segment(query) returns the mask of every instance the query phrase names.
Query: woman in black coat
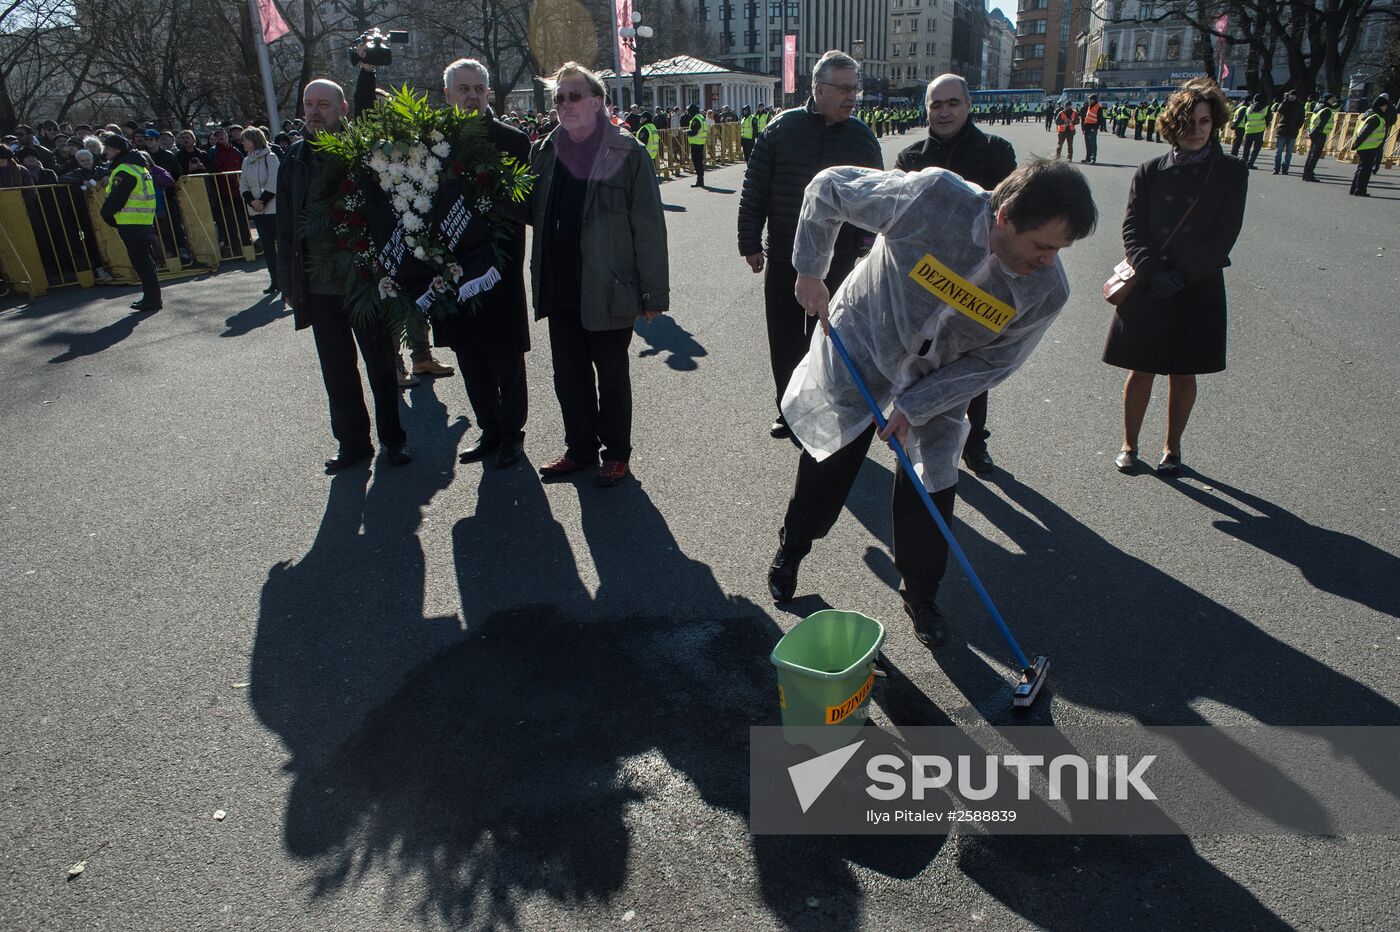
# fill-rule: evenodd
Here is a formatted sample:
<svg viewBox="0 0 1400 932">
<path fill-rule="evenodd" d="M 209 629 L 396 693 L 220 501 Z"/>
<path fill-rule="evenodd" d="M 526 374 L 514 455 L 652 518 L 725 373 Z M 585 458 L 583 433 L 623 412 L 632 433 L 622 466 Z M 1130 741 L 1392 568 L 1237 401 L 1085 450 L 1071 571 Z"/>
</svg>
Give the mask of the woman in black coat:
<svg viewBox="0 0 1400 932">
<path fill-rule="evenodd" d="M 1226 369 L 1226 296 L 1223 273 L 1243 222 L 1248 172 L 1244 162 L 1223 153 L 1216 134 L 1230 119 L 1225 96 L 1211 80 L 1191 80 L 1170 98 L 1159 122 L 1162 138 L 1173 147 L 1168 154 L 1142 164 L 1132 182 L 1123 229 L 1124 250 L 1138 281 L 1128 299 L 1115 312 L 1103 356 L 1104 362 L 1130 370 L 1123 391 L 1124 427 L 1122 450 L 1114 462 L 1120 472 L 1134 472 L 1138 463 L 1138 437 L 1156 374 L 1169 375 L 1167 435 L 1157 473 L 1172 476 L 1181 469 L 1181 439 L 1196 399 L 1196 376 Z"/>
</svg>

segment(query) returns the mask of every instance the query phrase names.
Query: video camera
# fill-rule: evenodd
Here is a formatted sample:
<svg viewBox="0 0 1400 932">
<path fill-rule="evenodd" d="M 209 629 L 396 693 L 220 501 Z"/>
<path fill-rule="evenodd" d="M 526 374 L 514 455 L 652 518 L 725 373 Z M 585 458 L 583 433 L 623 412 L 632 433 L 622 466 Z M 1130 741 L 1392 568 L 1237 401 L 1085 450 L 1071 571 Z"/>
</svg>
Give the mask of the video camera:
<svg viewBox="0 0 1400 932">
<path fill-rule="evenodd" d="M 350 51 L 351 64 L 357 66 L 362 62 L 376 67 L 390 64 L 392 60 L 391 43 L 403 44 L 409 41 L 409 32 L 396 30 L 384 33 L 376 27 L 370 29 L 357 38 Z M 363 55 L 357 50 L 361 44 L 366 44 Z"/>
</svg>

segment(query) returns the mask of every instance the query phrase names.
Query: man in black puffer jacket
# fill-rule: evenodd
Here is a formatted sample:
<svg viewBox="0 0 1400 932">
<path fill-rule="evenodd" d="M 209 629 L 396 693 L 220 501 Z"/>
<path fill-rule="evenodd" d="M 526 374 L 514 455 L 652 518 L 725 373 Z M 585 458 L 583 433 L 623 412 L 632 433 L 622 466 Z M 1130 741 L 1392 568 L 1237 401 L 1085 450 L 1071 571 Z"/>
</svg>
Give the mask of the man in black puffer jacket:
<svg viewBox="0 0 1400 932">
<path fill-rule="evenodd" d="M 754 273 L 766 270 L 764 291 L 771 364 L 776 388 L 774 405 L 779 405 L 792 373 L 806 352 L 817 319 L 808 316 L 793 294 L 797 276 L 790 260 L 805 189 L 818 172 L 831 166 L 850 165 L 880 169 L 884 167 L 879 144 L 867 125 L 851 117 L 859 93 L 860 71 L 854 59 L 840 51 L 829 51 L 820 58 L 813 71 L 813 95 L 804 108 L 782 112 L 758 137 L 747 167 L 738 213 L 738 247 Z M 826 285 L 832 293 L 855 265 L 865 235 L 847 225 L 838 238 Z M 780 414 L 769 430 L 773 437 L 791 436 Z M 766 247 L 762 232 L 767 223 Z"/>
<path fill-rule="evenodd" d="M 930 83 L 926 96 L 929 131 L 929 138 L 900 151 L 895 167 L 904 171 L 915 172 L 932 167 L 948 169 L 990 192 L 1016 168 L 1017 161 L 1013 146 L 1003 138 L 981 132 L 970 119 L 970 94 L 965 79 L 955 74 L 944 74 Z M 993 472 L 994 463 L 987 449 L 987 427 L 988 394 L 984 391 L 969 403 L 967 413 L 970 429 L 962 454 L 963 463 L 978 476 Z"/>
</svg>

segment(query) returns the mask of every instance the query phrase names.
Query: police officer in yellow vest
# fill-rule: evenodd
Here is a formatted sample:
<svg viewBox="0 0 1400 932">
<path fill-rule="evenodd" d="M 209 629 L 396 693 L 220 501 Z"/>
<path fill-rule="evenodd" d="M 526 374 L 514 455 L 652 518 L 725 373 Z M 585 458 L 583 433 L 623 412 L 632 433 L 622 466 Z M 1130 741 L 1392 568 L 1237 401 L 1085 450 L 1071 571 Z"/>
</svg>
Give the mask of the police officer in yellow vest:
<svg viewBox="0 0 1400 932">
<path fill-rule="evenodd" d="M 1253 102 L 1244 115 L 1244 144 L 1242 158 L 1246 161 L 1248 168 L 1253 169 L 1261 148 L 1269 120 L 1269 112 L 1262 93 L 1256 93 L 1253 98 Z"/>
<path fill-rule="evenodd" d="M 1348 193 L 1353 196 L 1368 197 L 1367 187 L 1371 176 L 1376 170 L 1382 153 L 1382 148 L 1392 120 L 1393 110 L 1388 94 L 1381 94 L 1375 99 L 1371 108 L 1363 116 L 1359 127 L 1349 146 L 1357 151 L 1358 164 Z"/>
<path fill-rule="evenodd" d="M 745 162 L 747 162 L 751 154 L 758 131 L 758 117 L 752 113 L 750 106 L 743 106 L 740 122 L 741 142 Z"/>
<path fill-rule="evenodd" d="M 757 133 L 761 135 L 766 128 L 773 113 L 773 108 L 763 108 L 756 117 L 758 117 L 757 128 Z"/>
<path fill-rule="evenodd" d="M 696 180 L 692 187 L 704 187 L 704 177 L 706 154 L 705 146 L 707 139 L 707 127 L 704 116 L 697 104 L 691 104 L 687 110 L 687 122 L 686 127 L 687 139 L 696 176 Z"/>
<path fill-rule="evenodd" d="M 102 137 L 106 157 L 112 167 L 107 186 L 107 195 L 100 212 L 103 220 L 116 229 L 126 249 L 131 264 L 143 286 L 143 298 L 130 306 L 137 311 L 152 312 L 162 310 L 162 300 L 158 277 L 152 251 L 156 207 L 155 186 L 144 153 L 132 149 L 127 139 L 119 134 L 110 134 Z"/>
<path fill-rule="evenodd" d="M 652 112 L 648 110 L 641 114 L 642 123 L 637 134 L 638 141 L 642 143 L 646 149 L 655 168 L 659 157 L 659 137 Z"/>
<path fill-rule="evenodd" d="M 1315 175 L 1315 168 L 1323 153 L 1327 140 L 1330 135 L 1335 121 L 1336 108 L 1336 99 L 1328 93 L 1311 118 L 1309 124 L 1309 149 L 1302 177 L 1305 182 L 1317 182 Z"/>
</svg>

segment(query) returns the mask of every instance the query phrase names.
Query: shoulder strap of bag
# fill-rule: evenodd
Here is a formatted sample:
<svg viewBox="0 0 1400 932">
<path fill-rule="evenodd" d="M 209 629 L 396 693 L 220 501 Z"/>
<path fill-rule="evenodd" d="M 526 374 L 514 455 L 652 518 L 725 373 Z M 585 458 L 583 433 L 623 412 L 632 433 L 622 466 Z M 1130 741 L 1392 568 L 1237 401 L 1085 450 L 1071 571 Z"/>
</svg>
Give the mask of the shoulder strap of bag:
<svg viewBox="0 0 1400 932">
<path fill-rule="evenodd" d="M 1161 247 L 1164 250 L 1192 213 L 1203 195 L 1216 163 L 1222 156 L 1218 153 L 1212 156 L 1205 179 L 1200 190 L 1188 207 L 1184 214 Z"/>
</svg>

